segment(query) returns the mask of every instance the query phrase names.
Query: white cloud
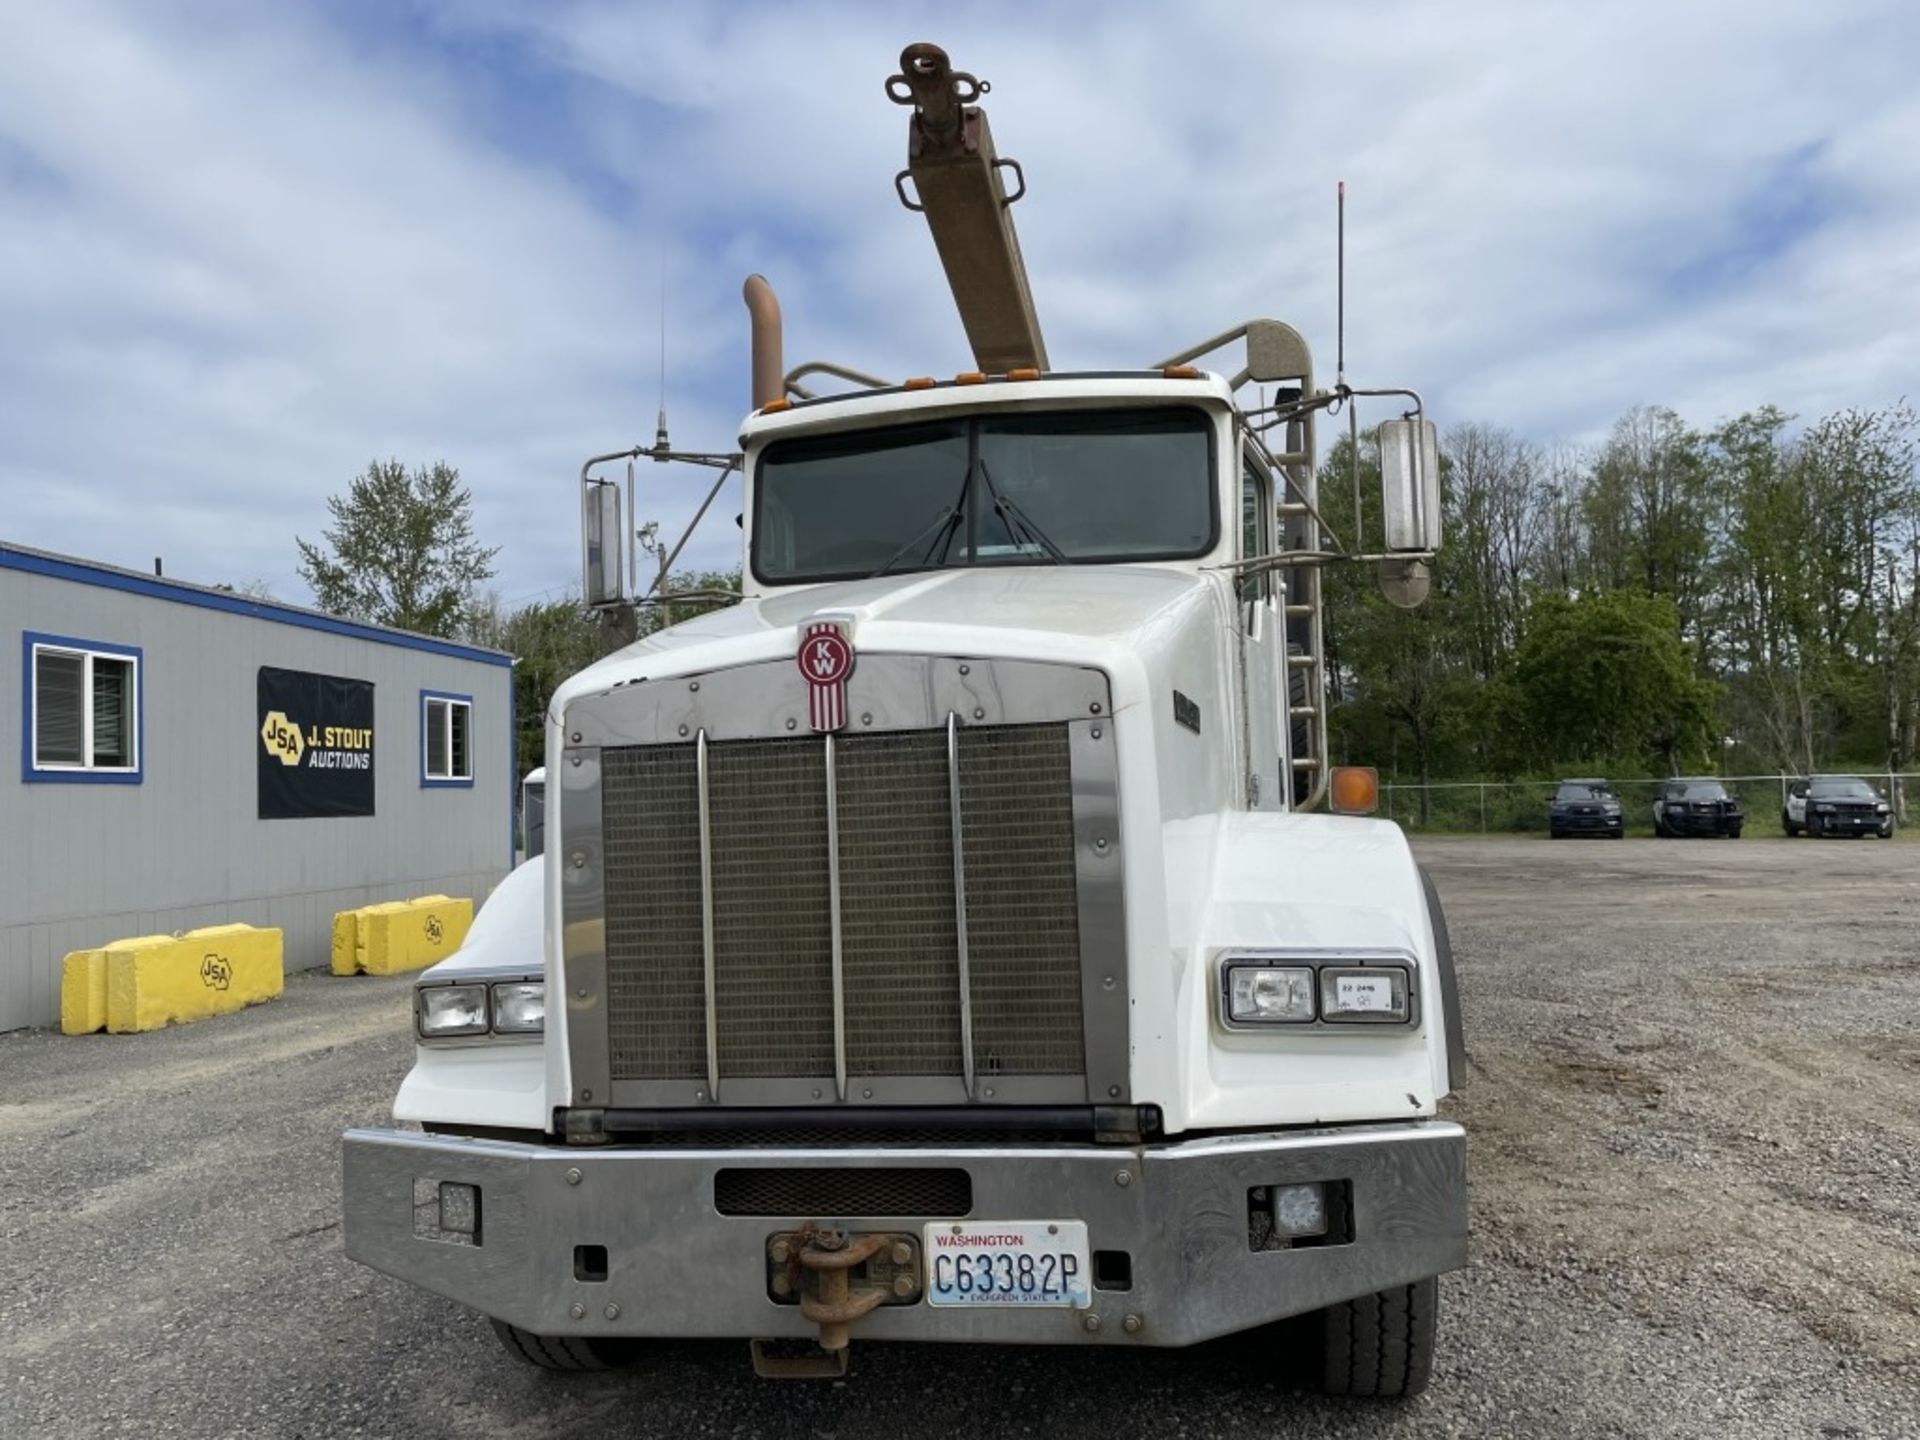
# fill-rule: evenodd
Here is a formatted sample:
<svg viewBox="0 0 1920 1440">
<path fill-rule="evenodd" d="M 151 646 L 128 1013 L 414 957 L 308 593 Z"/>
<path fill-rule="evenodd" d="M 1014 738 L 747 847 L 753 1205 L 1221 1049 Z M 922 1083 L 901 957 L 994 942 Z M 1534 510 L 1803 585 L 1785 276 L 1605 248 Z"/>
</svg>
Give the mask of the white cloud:
<svg viewBox="0 0 1920 1440">
<path fill-rule="evenodd" d="M 262 577 L 294 599 L 292 535 L 321 529 L 324 500 L 373 456 L 452 460 L 471 483 L 510 598 L 568 584 L 576 553 L 570 477 L 585 453 L 651 437 L 658 271 L 666 249 L 675 440 L 724 447 L 746 396 L 740 276 L 765 270 L 786 302 L 790 360 L 824 354 L 888 374 L 959 370 L 967 358 L 930 242 L 890 195 L 906 118 L 880 91 L 905 41 L 931 37 L 996 87 L 987 102 L 1001 149 L 1024 163 L 1032 192 L 1016 213 L 1056 365 L 1140 364 L 1254 313 L 1293 319 L 1333 366 L 1332 185 L 1350 181 L 1348 350 L 1355 379 L 1420 385 L 1443 419 L 1491 419 L 1546 439 L 1596 435 L 1628 404 L 1659 400 L 1702 422 L 1771 400 L 1804 413 L 1897 397 L 1920 365 L 1920 111 L 1898 66 L 1920 47 L 1920 21 L 1904 6 L 1459 5 L 935 8 L 637 6 L 620 3 L 356 11 L 390 28 L 359 34 L 283 7 L 41 6 L 14 17 L 0 63 L 0 473 L 9 538 L 210 580 Z M 699 555 L 718 559 L 734 537 L 721 506 Z M 1768 199 L 1791 180 L 1807 197 L 1784 221 Z M 686 475 L 670 511 L 690 510 L 700 482 Z"/>
</svg>

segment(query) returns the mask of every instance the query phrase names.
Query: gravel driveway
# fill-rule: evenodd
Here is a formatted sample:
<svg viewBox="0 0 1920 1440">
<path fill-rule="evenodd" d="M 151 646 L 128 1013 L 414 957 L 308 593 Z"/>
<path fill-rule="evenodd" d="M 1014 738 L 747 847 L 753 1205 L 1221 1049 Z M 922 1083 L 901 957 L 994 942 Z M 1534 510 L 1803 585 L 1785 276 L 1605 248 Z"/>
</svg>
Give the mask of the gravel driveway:
<svg viewBox="0 0 1920 1440">
<path fill-rule="evenodd" d="M 508 1361 L 478 1317 L 346 1262 L 338 1232 L 338 1132 L 382 1117 L 408 1061 L 406 981 L 296 976 L 282 1001 L 215 1022 L 139 1037 L 0 1036 L 0 1436 L 799 1436 L 846 1440 L 901 1436 L 1920 1436 L 1920 846 L 1863 842 L 1547 842 L 1505 839 L 1419 841 L 1447 903 L 1459 954 L 1472 1060 L 1470 1085 L 1450 1108 L 1469 1128 L 1474 1215 L 1473 1266 L 1443 1282 L 1443 1346 L 1431 1394 L 1407 1406 L 1332 1405 L 1291 1389 L 1280 1357 L 1231 1345 L 1184 1353 L 860 1346 L 847 1382 L 789 1386 L 753 1380 L 743 1345 L 663 1347 L 647 1367 L 618 1377 L 549 1377 Z"/>
</svg>

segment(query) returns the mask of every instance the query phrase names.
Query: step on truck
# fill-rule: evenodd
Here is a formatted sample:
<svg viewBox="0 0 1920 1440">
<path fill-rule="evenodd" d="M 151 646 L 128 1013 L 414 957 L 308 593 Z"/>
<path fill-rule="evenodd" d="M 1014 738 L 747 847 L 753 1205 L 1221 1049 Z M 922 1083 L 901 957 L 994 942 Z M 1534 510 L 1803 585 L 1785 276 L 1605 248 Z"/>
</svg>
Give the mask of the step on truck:
<svg viewBox="0 0 1920 1440">
<path fill-rule="evenodd" d="M 387 1127 L 344 1136 L 344 1231 L 350 1257 L 487 1315 L 511 1352 L 550 1369 L 599 1368 L 660 1337 L 741 1337 L 762 1374 L 843 1373 L 853 1340 L 1182 1347 L 1246 1331 L 1275 1367 L 1302 1356 L 1330 1392 L 1401 1397 L 1428 1383 L 1438 1320 L 1437 1277 L 1466 1261 L 1464 1132 L 1436 1113 L 1465 1066 L 1450 951 L 1439 903 L 1397 826 L 1371 817 L 1375 776 L 1329 763 L 1319 578 L 1328 564 L 1371 565 L 1391 600 L 1417 604 L 1440 533 L 1435 431 L 1414 391 L 1318 384 L 1305 341 L 1285 323 L 1257 319 L 1150 365 L 1074 373 L 1050 368 L 1011 218 L 1025 176 L 993 146 L 976 79 L 916 44 L 886 89 L 913 113 L 898 194 L 931 228 L 975 356 L 971 372 L 892 381 L 824 361 L 783 369 L 777 300 L 750 278 L 754 402 L 734 452 L 677 452 L 667 440 L 593 457 L 580 472 L 585 595 L 619 641 L 645 606 L 685 600 L 640 574 L 632 541 L 636 462 L 701 466 L 742 483 L 742 591 L 725 606 L 623 645 L 561 686 L 546 717 L 545 845 L 496 888 L 459 953 L 422 975 L 413 993 L 417 1052 Z M 1380 492 L 1336 535 L 1317 492 L 1315 423 L 1336 415 L 1379 461 Z M 1354 407 L 1376 396 L 1397 416 L 1361 431 Z"/>
</svg>

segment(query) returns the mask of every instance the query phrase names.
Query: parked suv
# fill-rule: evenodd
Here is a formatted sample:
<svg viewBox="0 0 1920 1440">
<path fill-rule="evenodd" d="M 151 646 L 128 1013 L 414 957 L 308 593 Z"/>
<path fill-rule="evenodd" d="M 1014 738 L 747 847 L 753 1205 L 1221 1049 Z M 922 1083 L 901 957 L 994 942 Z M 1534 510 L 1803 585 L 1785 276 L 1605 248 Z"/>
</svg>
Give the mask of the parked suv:
<svg viewBox="0 0 1920 1440">
<path fill-rule="evenodd" d="M 1737 801 L 1718 779 L 1680 779 L 1667 780 L 1653 803 L 1654 832 L 1661 837 L 1699 835 L 1739 838 L 1745 816 Z"/>
<path fill-rule="evenodd" d="M 1549 836 L 1556 839 L 1575 834 L 1597 834 L 1617 838 L 1624 837 L 1624 819 L 1621 801 L 1608 780 L 1596 778 L 1561 780 L 1550 803 Z"/>
<path fill-rule="evenodd" d="M 1830 835 L 1869 835 L 1891 839 L 1894 824 L 1890 803 L 1863 778 L 1852 776 L 1817 775 L 1796 782 L 1790 787 L 1782 822 L 1789 836 L 1805 833 L 1815 838 Z"/>
</svg>

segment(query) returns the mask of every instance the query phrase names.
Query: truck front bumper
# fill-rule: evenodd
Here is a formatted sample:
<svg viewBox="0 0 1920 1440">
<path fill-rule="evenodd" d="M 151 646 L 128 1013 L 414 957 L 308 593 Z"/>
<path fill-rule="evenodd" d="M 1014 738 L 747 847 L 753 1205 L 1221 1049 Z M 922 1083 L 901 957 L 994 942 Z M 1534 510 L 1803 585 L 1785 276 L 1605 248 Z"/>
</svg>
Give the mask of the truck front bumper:
<svg viewBox="0 0 1920 1440">
<path fill-rule="evenodd" d="M 559 1147 L 371 1129 L 349 1130 L 344 1139 L 344 1238 L 350 1258 L 540 1335 L 806 1338 L 816 1331 L 793 1304 L 778 1303 L 767 1289 L 768 1237 L 815 1220 L 855 1231 L 922 1231 L 930 1216 L 722 1215 L 715 1199 L 719 1171 L 964 1170 L 972 1199 L 967 1222 L 1085 1220 L 1093 1251 L 1126 1252 L 1129 1288 L 1092 1290 L 1090 1309 L 884 1305 L 854 1324 L 854 1339 L 1020 1343 L 1191 1344 L 1461 1267 L 1467 1258 L 1464 1132 L 1452 1122 L 1422 1121 L 1131 1146 L 679 1150 Z M 1249 1196 L 1256 1188 L 1319 1181 L 1350 1202 L 1350 1221 L 1320 1244 L 1255 1250 Z M 438 1231 L 441 1182 L 478 1187 L 477 1236 Z M 593 1247 L 594 1265 L 578 1270 L 578 1247 Z"/>
</svg>

